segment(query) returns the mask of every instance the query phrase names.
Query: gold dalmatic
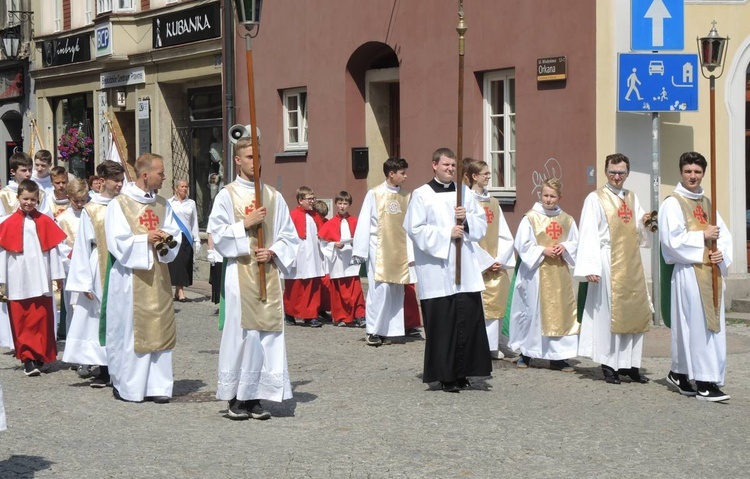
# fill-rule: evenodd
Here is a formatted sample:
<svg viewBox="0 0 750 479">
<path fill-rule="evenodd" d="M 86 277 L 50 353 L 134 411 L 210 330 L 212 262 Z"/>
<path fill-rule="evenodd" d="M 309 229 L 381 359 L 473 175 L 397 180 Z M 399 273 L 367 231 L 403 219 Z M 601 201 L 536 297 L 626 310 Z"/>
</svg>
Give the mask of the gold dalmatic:
<svg viewBox="0 0 750 479">
<path fill-rule="evenodd" d="M 257 230 L 257 225 L 248 229 L 248 241 L 251 254 L 236 258 L 240 291 L 241 325 L 243 329 L 274 332 L 283 330 L 283 298 L 278 270 L 274 260 L 264 264 L 266 284 L 266 301 L 260 301 L 260 270 L 255 253 L 258 247 Z M 235 221 L 242 221 L 256 209 L 254 190 L 232 183 L 225 187 L 230 194 L 233 206 Z M 262 204 L 266 209 L 267 213 L 262 223 L 266 245 L 273 245 L 276 201 L 275 189 L 263 184 L 262 197 Z"/>
<path fill-rule="evenodd" d="M 542 335 L 546 337 L 557 337 L 577 334 L 579 330 L 576 304 L 570 271 L 568 265 L 562 257 L 551 258 L 545 257 L 538 269 L 539 279 L 539 294 Z M 531 225 L 537 244 L 543 247 L 550 247 L 566 241 L 573 223 L 573 218 L 566 213 L 562 212 L 555 216 L 548 216 L 537 211 L 531 210 L 525 214 Z"/>
<path fill-rule="evenodd" d="M 72 216 L 73 221 L 62 221 L 58 220 L 58 226 L 65 232 L 66 236 L 66 244 L 72 249 L 75 241 L 79 223 L 79 218 Z"/>
<path fill-rule="evenodd" d="M 485 290 L 482 294 L 485 315 L 486 319 L 498 319 L 504 317 L 510 288 L 510 279 L 506 270 L 502 268 L 498 271 L 494 272 L 486 270 L 482 273 L 485 285 Z M 493 257 L 497 258 L 499 243 L 500 208 L 498 201 L 493 196 L 486 199 L 476 198 L 484 209 L 488 226 L 485 236 L 479 241 L 478 245 Z"/>
<path fill-rule="evenodd" d="M 53 214 L 53 218 L 57 219 L 56 218 L 67 210 L 70 205 L 70 203 L 69 202 L 63 203 L 57 203 L 53 198 L 51 209 Z"/>
<path fill-rule="evenodd" d="M 91 221 L 94 233 L 97 250 L 97 257 L 99 269 L 99 274 L 102 288 L 103 288 L 106 274 L 106 270 L 109 252 L 108 252 L 105 229 L 104 228 L 104 221 L 107 205 L 90 202 L 83 206 Z"/>
<path fill-rule="evenodd" d="M 132 270 L 133 295 L 134 351 L 140 355 L 173 349 L 176 343 L 176 329 L 170 276 L 167 264 L 159 261 L 156 249 L 152 245 L 151 250 L 154 260 L 152 269 L 146 270 Z M 143 204 L 126 195 L 119 195 L 113 200 L 119 202 L 123 213 L 134 235 L 146 234 L 150 231 L 158 229 L 164 224 L 166 212 L 166 200 L 158 194 L 152 204 Z"/>
<path fill-rule="evenodd" d="M 403 223 L 410 195 L 402 189 L 395 193 L 391 191 L 383 184 L 373 189 L 378 215 L 378 224 L 375 269 L 375 280 L 379 282 L 398 284 L 407 284 L 411 283 L 408 266 L 407 243 L 407 235 Z"/>
<path fill-rule="evenodd" d="M 713 306 L 714 302 L 712 271 L 713 266 L 709 258 L 709 248 L 705 244 L 702 264 L 692 264 L 697 280 L 707 328 L 711 331 L 717 333 L 721 331 L 720 318 Z M 704 196 L 699 199 L 694 199 L 675 193 L 673 196 L 680 206 L 686 221 L 687 231 L 704 231 L 711 223 L 710 214 L 712 210 L 710 200 Z"/>
<path fill-rule="evenodd" d="M 5 210 L 5 214 L 10 214 L 14 212 L 18 206 L 18 202 L 17 193 L 7 187 L 0 190 L 0 202 Z"/>
<path fill-rule="evenodd" d="M 617 334 L 627 334 L 642 333 L 648 331 L 652 315 L 641 258 L 639 244 L 638 218 L 634 217 L 634 195 L 626 190 L 624 200 L 604 186 L 596 190 L 608 223 L 610 238 L 611 290 L 611 332 Z"/>
</svg>

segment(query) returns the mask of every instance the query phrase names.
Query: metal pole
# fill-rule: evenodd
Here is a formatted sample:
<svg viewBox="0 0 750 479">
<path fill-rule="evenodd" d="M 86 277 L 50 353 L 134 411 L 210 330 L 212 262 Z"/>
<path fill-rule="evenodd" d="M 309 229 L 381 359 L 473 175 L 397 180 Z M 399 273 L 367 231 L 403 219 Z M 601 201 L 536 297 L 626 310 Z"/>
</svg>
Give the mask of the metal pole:
<svg viewBox="0 0 750 479">
<path fill-rule="evenodd" d="M 711 74 L 710 79 L 710 160 L 709 164 L 710 174 L 711 202 L 711 224 L 716 226 L 717 222 L 716 182 L 716 155 L 715 110 L 715 76 Z M 719 309 L 719 288 L 718 265 L 712 262 L 712 278 L 713 300 L 713 305 L 717 316 L 720 314 Z M 713 240 L 710 243 L 710 248 L 713 253 L 717 250 L 717 241 Z"/>
<path fill-rule="evenodd" d="M 660 193 L 660 120 L 658 112 L 652 112 L 652 119 L 652 211 L 658 211 L 659 207 Z M 654 312 L 654 325 L 662 325 L 661 315 L 660 266 L 660 249 L 659 234 L 658 230 L 653 233 L 652 254 L 652 288 Z"/>
<path fill-rule="evenodd" d="M 456 154 L 457 158 L 456 179 L 456 205 L 461 206 L 463 202 L 462 199 L 463 177 L 462 159 L 463 153 L 463 114 L 464 92 L 464 68 L 465 46 L 465 35 L 467 28 L 464 18 L 463 1 L 459 0 L 459 21 L 456 29 L 458 33 L 459 39 L 458 94 L 457 123 L 457 143 Z M 462 238 L 455 239 L 456 249 L 456 261 L 455 282 L 456 286 L 461 284 L 461 256 Z M 462 223 L 457 220 L 457 225 Z"/>
<path fill-rule="evenodd" d="M 260 163 L 261 159 L 256 115 L 256 109 L 254 88 L 253 63 L 250 32 L 246 36 L 246 52 L 248 95 L 249 102 L 250 122 L 253 153 L 253 170 L 256 208 L 262 207 L 262 200 L 260 178 Z M 260 301 L 266 301 L 266 295 L 265 264 L 259 263 Z M 264 244 L 262 223 L 257 224 L 257 236 L 258 248 L 264 248 Z"/>
<path fill-rule="evenodd" d="M 222 126 L 222 131 L 227 132 L 230 126 L 235 124 L 235 108 L 234 104 L 235 92 L 235 47 L 234 26 L 235 22 L 233 10 L 232 0 L 225 0 L 223 8 L 224 9 L 223 22 L 223 56 L 222 60 L 223 72 L 223 78 L 225 98 L 225 108 L 224 123 Z M 227 135 L 223 145 L 224 154 L 222 160 L 224 167 L 224 178 L 233 178 L 234 174 L 234 162 L 232 161 L 233 145 L 231 138 Z"/>
</svg>

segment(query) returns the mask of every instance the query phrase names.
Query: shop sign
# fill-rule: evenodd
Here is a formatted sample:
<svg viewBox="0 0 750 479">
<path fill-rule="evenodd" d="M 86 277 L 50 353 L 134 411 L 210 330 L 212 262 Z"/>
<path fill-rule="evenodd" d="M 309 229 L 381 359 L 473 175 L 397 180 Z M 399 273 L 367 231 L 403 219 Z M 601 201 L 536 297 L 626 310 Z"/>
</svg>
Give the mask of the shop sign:
<svg viewBox="0 0 750 479">
<path fill-rule="evenodd" d="M 154 17 L 152 21 L 153 47 L 155 49 L 194 42 L 214 38 L 221 37 L 221 23 L 220 6 L 218 2 L 202 6 Z"/>
<path fill-rule="evenodd" d="M 567 62 L 565 56 L 559 56 L 561 57 L 541 58 L 537 60 L 537 82 L 565 80 L 566 78 L 566 66 Z"/>
<path fill-rule="evenodd" d="M 100 86 L 102 89 L 132 85 L 145 83 L 145 67 L 136 67 L 131 69 L 108 72 L 100 74 Z"/>
<path fill-rule="evenodd" d="M 23 79 L 23 69 L 16 69 L 0 70 L 0 101 L 2 101 L 22 97 L 24 92 Z"/>
<path fill-rule="evenodd" d="M 77 63 L 91 60 L 90 42 L 91 37 L 90 32 L 78 35 L 54 39 L 43 42 L 43 65 L 47 67 L 64 65 Z"/>
<path fill-rule="evenodd" d="M 106 24 L 96 27 L 94 31 L 95 45 L 95 57 L 98 58 L 104 56 L 111 55 L 113 51 L 112 25 L 111 22 Z"/>
</svg>

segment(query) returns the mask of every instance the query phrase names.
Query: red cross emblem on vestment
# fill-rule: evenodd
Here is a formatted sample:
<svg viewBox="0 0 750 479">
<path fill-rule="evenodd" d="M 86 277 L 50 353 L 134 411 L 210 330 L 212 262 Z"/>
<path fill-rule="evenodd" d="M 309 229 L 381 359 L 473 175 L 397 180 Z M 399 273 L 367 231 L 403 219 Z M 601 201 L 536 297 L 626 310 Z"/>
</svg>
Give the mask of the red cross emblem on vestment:
<svg viewBox="0 0 750 479">
<path fill-rule="evenodd" d="M 632 211 L 627 205 L 624 201 L 621 205 L 617 212 L 618 216 L 619 216 L 625 224 L 629 223 L 632 218 Z"/>
<path fill-rule="evenodd" d="M 560 225 L 556 221 L 552 221 L 545 230 L 546 234 L 553 240 L 557 240 L 561 235 L 563 231 Z"/>
<path fill-rule="evenodd" d="M 56 208 L 53 214 L 54 218 L 56 218 L 65 211 L 66 211 L 67 208 Z"/>
<path fill-rule="evenodd" d="M 148 232 L 149 231 L 155 230 L 159 224 L 159 217 L 155 215 L 153 211 L 149 209 L 139 217 L 139 223 L 147 228 Z"/>
<path fill-rule="evenodd" d="M 484 206 L 484 208 L 486 215 L 487 222 L 488 224 L 492 224 L 493 220 L 495 215 L 494 214 L 489 206 Z"/>
<path fill-rule="evenodd" d="M 701 224 L 705 224 L 707 221 L 707 215 L 700 204 L 699 203 L 694 210 L 693 215 L 700 223 Z"/>
<path fill-rule="evenodd" d="M 254 211 L 255 211 L 255 200 L 253 200 L 250 204 L 245 207 L 244 212 L 246 216 Z"/>
</svg>

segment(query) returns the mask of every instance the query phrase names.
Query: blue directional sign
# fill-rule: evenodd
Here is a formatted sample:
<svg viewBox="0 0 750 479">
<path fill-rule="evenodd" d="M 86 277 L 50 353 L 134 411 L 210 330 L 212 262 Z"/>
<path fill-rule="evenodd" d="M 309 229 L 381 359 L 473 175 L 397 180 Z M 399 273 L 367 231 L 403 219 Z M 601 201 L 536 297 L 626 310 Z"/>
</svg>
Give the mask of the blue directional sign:
<svg viewBox="0 0 750 479">
<path fill-rule="evenodd" d="M 698 81 L 699 69 L 697 54 L 653 54 L 645 53 L 637 54 L 620 53 L 618 60 L 618 112 L 643 112 L 698 111 Z"/>
<path fill-rule="evenodd" d="M 631 0 L 631 48 L 635 51 L 642 50 L 649 51 L 684 50 L 684 0 Z"/>
</svg>

